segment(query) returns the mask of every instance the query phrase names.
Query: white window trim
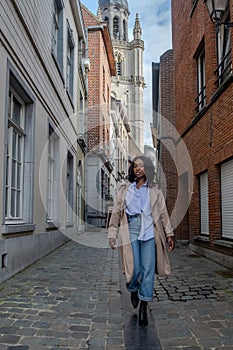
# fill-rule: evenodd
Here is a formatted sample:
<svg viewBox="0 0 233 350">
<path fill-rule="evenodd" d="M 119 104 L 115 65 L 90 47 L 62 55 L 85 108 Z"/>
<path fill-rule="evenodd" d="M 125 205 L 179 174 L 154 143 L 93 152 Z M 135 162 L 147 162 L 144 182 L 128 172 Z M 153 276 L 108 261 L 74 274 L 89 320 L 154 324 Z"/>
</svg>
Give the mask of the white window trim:
<svg viewBox="0 0 233 350">
<path fill-rule="evenodd" d="M 74 50 L 75 44 L 73 36 L 73 33 L 68 21 L 67 19 L 67 41 L 66 60 L 66 88 L 69 95 L 72 100 L 73 100 L 74 94 Z"/>
<path fill-rule="evenodd" d="M 24 137 L 26 136 L 25 131 L 20 127 L 24 127 L 25 123 L 25 105 L 24 103 L 17 94 L 11 87 L 9 91 L 10 97 L 10 111 L 8 114 L 8 149 L 7 160 L 8 164 L 6 178 L 7 176 L 6 192 L 5 196 L 6 196 L 5 218 L 6 222 L 11 222 L 13 221 L 18 222 L 22 222 L 23 218 L 22 216 L 23 196 L 23 187 L 24 165 Z M 15 181 L 18 182 L 17 176 L 20 175 L 20 181 L 19 185 L 13 186 L 12 181 L 13 151 L 12 149 L 14 133 L 16 134 L 16 151 L 15 149 L 16 156 L 15 160 L 16 166 L 15 173 L 16 171 Z M 12 215 L 12 191 L 20 192 L 19 209 L 19 215 L 14 215 Z M 16 125 L 13 120 L 13 116 L 14 98 L 16 98 L 21 105 L 20 120 L 20 125 Z M 15 203 L 14 208 L 14 214 L 18 211 L 17 206 L 17 193 L 14 199 Z M 20 160 L 20 174 L 18 174 L 18 168 L 19 158 Z M 18 153 L 18 149 L 19 143 L 20 141 L 20 156 Z"/>
<path fill-rule="evenodd" d="M 54 0 L 53 14 L 52 33 L 52 45 L 51 49 L 52 51 L 52 55 L 54 58 L 57 67 L 62 78 L 63 80 L 63 68 L 64 70 L 63 64 L 64 60 L 63 55 L 64 50 L 63 45 L 64 45 L 63 30 L 64 26 L 63 21 L 63 11 L 64 5 L 63 0 Z"/>
<path fill-rule="evenodd" d="M 49 123 L 49 130 L 48 151 L 48 164 L 47 187 L 47 222 L 48 228 L 53 227 L 60 227 L 59 216 L 59 209 L 60 211 L 59 202 L 60 204 L 59 197 L 59 183 L 60 179 L 59 168 L 59 156 L 60 152 L 59 147 L 59 136 L 55 132 L 51 125 Z M 50 144 L 52 148 L 52 154 L 50 154 Z"/>
<path fill-rule="evenodd" d="M 6 191 L 7 175 L 5 170 L 4 177 L 4 182 L 2 222 L 2 234 L 11 234 L 25 232 L 33 232 L 35 229 L 35 224 L 33 224 L 33 213 L 34 193 L 33 189 L 34 187 L 34 143 L 35 111 L 35 99 L 28 88 L 24 81 L 18 73 L 14 66 L 8 61 L 7 66 L 8 77 L 7 81 L 8 81 L 7 85 L 5 125 L 5 135 L 8 135 L 8 124 L 13 125 L 24 137 L 24 155 L 23 160 L 24 172 L 22 180 L 23 182 L 23 192 L 22 215 L 22 219 L 18 219 L 10 220 L 5 217 L 6 210 Z M 14 91 L 19 99 L 24 102 L 25 110 L 25 121 L 23 126 L 24 130 L 18 126 L 12 120 L 8 118 L 9 100 L 9 91 Z M 5 147 L 5 161 L 4 169 L 6 169 L 7 161 L 7 138 L 4 143 Z"/>
</svg>

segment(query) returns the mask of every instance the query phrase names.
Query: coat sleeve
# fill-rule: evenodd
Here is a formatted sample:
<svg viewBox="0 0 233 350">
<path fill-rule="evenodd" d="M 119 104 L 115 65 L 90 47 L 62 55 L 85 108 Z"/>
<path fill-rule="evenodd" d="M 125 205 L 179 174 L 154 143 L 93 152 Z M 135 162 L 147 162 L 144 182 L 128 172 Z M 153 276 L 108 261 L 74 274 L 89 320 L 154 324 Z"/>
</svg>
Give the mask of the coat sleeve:
<svg viewBox="0 0 233 350">
<path fill-rule="evenodd" d="M 163 194 L 161 190 L 159 190 L 158 199 L 158 201 L 160 213 L 161 222 L 165 233 L 166 238 L 171 237 L 169 236 L 174 236 L 173 230 L 171 225 L 169 216 L 166 205 L 165 200 Z"/>
<path fill-rule="evenodd" d="M 123 211 L 124 205 L 123 201 L 124 201 L 123 197 L 123 193 L 125 190 L 126 186 L 124 184 L 119 187 L 116 198 L 114 202 L 113 210 L 111 216 L 109 224 L 108 233 L 108 238 L 117 238 L 119 226 L 120 226 L 120 222 Z"/>
</svg>

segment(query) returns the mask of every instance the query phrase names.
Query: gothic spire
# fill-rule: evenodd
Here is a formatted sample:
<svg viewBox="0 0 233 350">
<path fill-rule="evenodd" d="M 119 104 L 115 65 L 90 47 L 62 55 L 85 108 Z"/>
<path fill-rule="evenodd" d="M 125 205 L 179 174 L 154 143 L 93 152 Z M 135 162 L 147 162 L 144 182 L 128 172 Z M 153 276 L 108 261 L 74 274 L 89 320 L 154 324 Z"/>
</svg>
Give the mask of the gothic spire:
<svg viewBox="0 0 233 350">
<path fill-rule="evenodd" d="M 139 16 L 138 13 L 136 15 L 134 28 L 133 32 L 134 36 L 134 39 L 141 39 L 142 32 L 140 24 Z"/>
<path fill-rule="evenodd" d="M 100 22 L 102 22 L 102 16 L 100 6 L 100 0 L 98 0 L 98 4 L 97 17 Z"/>
</svg>

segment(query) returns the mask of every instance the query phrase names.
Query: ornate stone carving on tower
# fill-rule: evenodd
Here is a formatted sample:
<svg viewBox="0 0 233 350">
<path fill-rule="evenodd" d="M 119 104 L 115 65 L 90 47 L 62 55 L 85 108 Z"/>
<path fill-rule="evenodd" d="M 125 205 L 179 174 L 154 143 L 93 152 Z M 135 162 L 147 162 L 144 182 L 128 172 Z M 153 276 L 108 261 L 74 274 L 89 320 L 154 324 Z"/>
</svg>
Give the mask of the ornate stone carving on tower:
<svg viewBox="0 0 233 350">
<path fill-rule="evenodd" d="M 102 20 L 108 23 L 109 29 L 113 44 L 117 72 L 117 76 L 112 78 L 112 92 L 115 98 L 120 101 L 125 109 L 125 112 L 128 118 L 131 132 L 130 134 L 137 147 L 143 152 L 144 146 L 144 124 L 143 101 L 143 97 L 145 85 L 143 74 L 143 60 L 144 42 L 141 38 L 142 36 L 142 32 L 140 24 L 139 15 L 137 14 L 135 19 L 135 23 L 133 31 L 133 40 L 129 42 L 128 33 L 128 19 L 130 14 L 127 0 L 99 0 L 98 14 L 101 15 Z"/>
</svg>

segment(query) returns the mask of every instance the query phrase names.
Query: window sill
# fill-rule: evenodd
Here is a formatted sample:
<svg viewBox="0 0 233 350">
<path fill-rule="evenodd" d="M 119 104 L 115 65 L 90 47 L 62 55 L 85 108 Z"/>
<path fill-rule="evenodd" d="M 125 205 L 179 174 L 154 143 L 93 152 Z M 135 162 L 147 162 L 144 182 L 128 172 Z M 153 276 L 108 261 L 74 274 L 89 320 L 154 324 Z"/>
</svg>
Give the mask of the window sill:
<svg viewBox="0 0 233 350">
<path fill-rule="evenodd" d="M 233 247 L 233 241 L 221 240 L 215 240 L 214 243 L 216 245 L 232 249 Z"/>
<path fill-rule="evenodd" d="M 2 235 L 3 234 L 11 234 L 18 233 L 31 232 L 35 230 L 36 225 L 34 224 L 24 224 L 26 223 L 21 224 L 17 223 L 18 224 L 10 223 L 12 224 L 7 224 L 3 225 Z"/>
<path fill-rule="evenodd" d="M 195 236 L 194 240 L 196 241 L 200 241 L 208 243 L 210 242 L 209 237 L 207 236 L 197 235 L 199 236 Z"/>
<path fill-rule="evenodd" d="M 67 228 L 72 227 L 74 227 L 74 223 L 72 221 L 68 221 L 66 224 L 66 226 Z"/>
</svg>

